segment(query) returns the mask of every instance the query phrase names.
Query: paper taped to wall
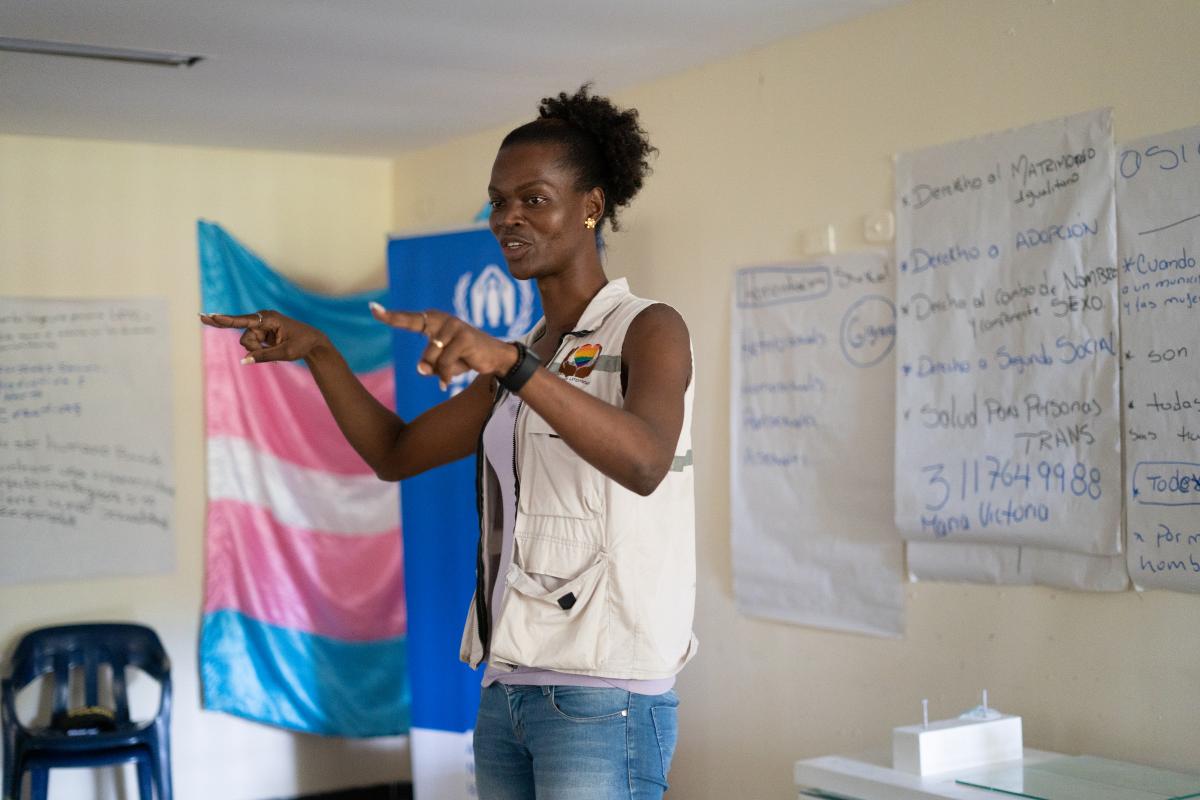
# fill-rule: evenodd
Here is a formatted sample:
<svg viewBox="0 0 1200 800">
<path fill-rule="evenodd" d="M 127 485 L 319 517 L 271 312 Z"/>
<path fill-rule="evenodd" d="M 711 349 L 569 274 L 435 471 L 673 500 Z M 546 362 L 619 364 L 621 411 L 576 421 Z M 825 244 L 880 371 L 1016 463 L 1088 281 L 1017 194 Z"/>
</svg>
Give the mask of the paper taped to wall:
<svg viewBox="0 0 1200 800">
<path fill-rule="evenodd" d="M 1137 587 L 1200 591 L 1200 260 L 1200 126 L 1137 140 L 1122 149 L 1117 164 L 1119 259 L 1125 415 L 1126 501 L 1129 571 Z"/>
<path fill-rule="evenodd" d="M 742 269 L 736 273 L 733 302 L 731 411 L 731 499 L 735 597 L 740 610 L 752 615 L 827 628 L 893 636 L 903 633 L 903 548 L 892 519 L 893 380 L 895 329 L 893 266 L 882 252 L 829 255 L 818 262 Z"/>
<path fill-rule="evenodd" d="M 896 522 L 906 539 L 1037 546 L 1103 556 L 1121 553 L 1117 301 L 1111 113 L 1103 110 L 901 155 L 896 162 L 898 283 L 897 287 Z"/>
<path fill-rule="evenodd" d="M 0 583 L 170 571 L 174 560 L 171 379 L 166 300 L 162 298 L 58 300 L 3 297 L 0 306 Z"/>
</svg>

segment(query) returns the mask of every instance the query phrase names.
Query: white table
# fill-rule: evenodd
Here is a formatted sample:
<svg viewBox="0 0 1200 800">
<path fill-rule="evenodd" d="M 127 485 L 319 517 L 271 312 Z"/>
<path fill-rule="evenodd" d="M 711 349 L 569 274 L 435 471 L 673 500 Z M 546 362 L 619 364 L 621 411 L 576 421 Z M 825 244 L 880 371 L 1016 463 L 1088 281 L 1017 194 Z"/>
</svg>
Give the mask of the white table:
<svg viewBox="0 0 1200 800">
<path fill-rule="evenodd" d="M 800 798 L 842 798 L 846 800 L 985 800 L 997 800 L 997 793 L 955 784 L 955 778 L 964 774 L 978 771 L 978 767 L 926 776 L 919 776 L 891 769 L 891 748 L 849 757 L 833 755 L 799 761 L 795 763 L 794 774 Z M 1029 765 L 1063 756 L 1058 753 L 1025 748 L 1022 763 Z"/>
</svg>

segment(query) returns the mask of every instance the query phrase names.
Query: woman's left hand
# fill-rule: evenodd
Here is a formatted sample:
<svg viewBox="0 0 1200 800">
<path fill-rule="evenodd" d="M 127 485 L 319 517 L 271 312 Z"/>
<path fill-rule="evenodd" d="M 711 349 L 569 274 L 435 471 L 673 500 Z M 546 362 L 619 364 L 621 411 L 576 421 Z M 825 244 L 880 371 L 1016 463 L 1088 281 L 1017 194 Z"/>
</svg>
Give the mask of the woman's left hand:
<svg viewBox="0 0 1200 800">
<path fill-rule="evenodd" d="M 500 340 L 464 322 L 456 316 L 437 310 L 418 312 L 388 310 L 373 302 L 369 307 L 374 318 L 390 326 L 419 333 L 428 337 L 429 343 L 415 368 L 422 375 L 437 376 L 444 386 L 457 376 L 472 370 L 484 375 L 504 375 L 515 365 L 518 353 L 512 343 Z"/>
</svg>

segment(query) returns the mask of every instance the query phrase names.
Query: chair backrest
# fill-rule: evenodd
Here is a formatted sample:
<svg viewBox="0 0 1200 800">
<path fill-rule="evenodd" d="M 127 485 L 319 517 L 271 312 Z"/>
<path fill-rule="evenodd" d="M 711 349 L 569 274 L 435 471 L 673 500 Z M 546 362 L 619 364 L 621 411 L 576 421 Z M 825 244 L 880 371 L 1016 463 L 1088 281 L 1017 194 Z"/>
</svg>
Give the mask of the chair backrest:
<svg viewBox="0 0 1200 800">
<path fill-rule="evenodd" d="M 161 642 L 153 630 L 145 626 L 131 623 L 82 623 L 37 629 L 26 634 L 18 644 L 11 661 L 10 677 L 12 691 L 16 692 L 43 675 L 53 674 L 53 713 L 60 716 L 68 711 L 70 700 L 70 677 L 73 669 L 82 668 L 84 682 L 84 701 L 87 706 L 99 706 L 100 669 L 106 664 L 111 667 L 112 698 L 117 722 L 129 722 L 129 712 L 124 669 L 130 665 L 145 672 L 164 686 L 164 691 L 168 692 L 170 662 Z"/>
</svg>

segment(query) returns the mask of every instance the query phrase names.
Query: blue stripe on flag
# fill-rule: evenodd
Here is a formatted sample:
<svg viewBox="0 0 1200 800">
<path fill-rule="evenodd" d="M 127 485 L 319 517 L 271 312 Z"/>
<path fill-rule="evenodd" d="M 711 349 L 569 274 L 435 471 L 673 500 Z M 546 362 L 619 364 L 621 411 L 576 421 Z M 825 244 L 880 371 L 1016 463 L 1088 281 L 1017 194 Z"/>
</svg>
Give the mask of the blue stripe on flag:
<svg viewBox="0 0 1200 800">
<path fill-rule="evenodd" d="M 393 735 L 408 732 L 410 700 L 406 672 L 406 644 L 403 637 L 367 642 L 347 642 L 270 625 L 229 609 L 204 615 L 200 647 L 205 707 L 266 723 L 309 733 L 354 737 Z"/>
<path fill-rule="evenodd" d="M 252 313 L 263 308 L 271 308 L 321 329 L 343 354 L 354 372 L 361 373 L 383 368 L 391 363 L 391 337 L 379 337 L 380 324 L 369 313 L 367 304 L 372 301 L 386 303 L 387 291 L 381 290 L 338 297 L 330 297 L 309 292 L 277 273 L 217 224 L 200 220 L 197 224 L 201 280 L 202 311 L 206 313 Z"/>
</svg>

